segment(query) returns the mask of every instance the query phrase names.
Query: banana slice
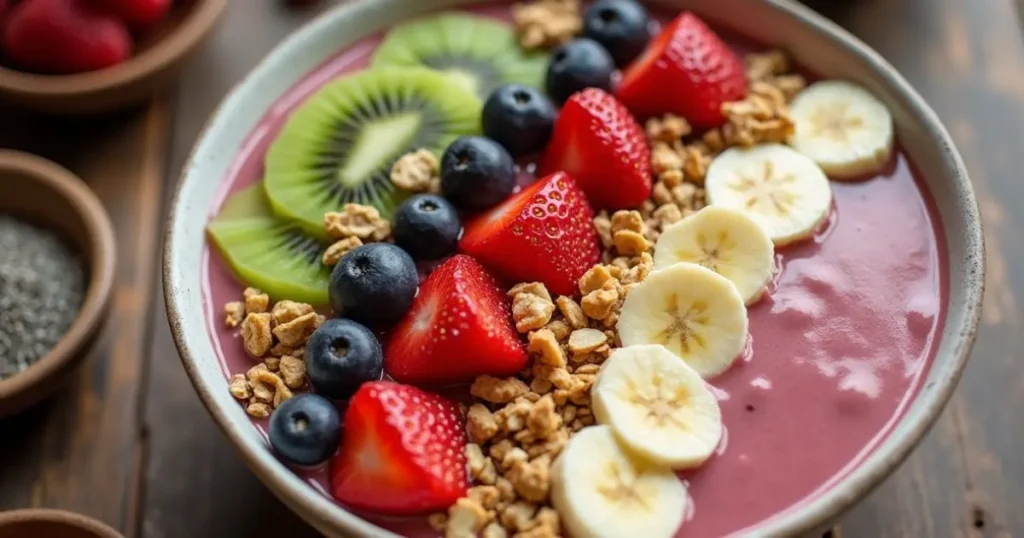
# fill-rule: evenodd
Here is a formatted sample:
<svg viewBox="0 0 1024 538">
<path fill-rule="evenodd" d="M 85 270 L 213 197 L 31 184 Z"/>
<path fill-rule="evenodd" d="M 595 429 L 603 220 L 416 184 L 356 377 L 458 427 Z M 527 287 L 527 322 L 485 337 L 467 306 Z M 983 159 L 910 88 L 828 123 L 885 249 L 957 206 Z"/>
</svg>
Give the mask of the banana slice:
<svg viewBox="0 0 1024 538">
<path fill-rule="evenodd" d="M 722 206 L 709 206 L 663 230 L 657 241 L 654 253 L 655 270 L 681 263 L 695 263 L 712 270 L 730 280 L 748 305 L 759 299 L 774 273 L 774 247 L 771 239 L 760 225 L 743 212 Z"/>
<path fill-rule="evenodd" d="M 633 451 L 656 464 L 676 469 L 687 469 L 700 466 L 713 454 L 722 436 L 722 419 L 718 401 L 699 374 L 661 345 L 638 345 L 617 349 L 604 363 L 591 391 L 593 411 L 598 423 L 610 425 L 620 441 Z"/>
<path fill-rule="evenodd" d="M 796 149 L 813 160 L 831 177 L 838 179 L 862 178 L 884 167 L 890 160 L 894 146 L 893 120 L 886 106 L 866 90 L 856 85 L 841 81 L 823 81 L 811 85 L 796 96 L 791 105 L 790 115 L 795 124 L 795 130 L 789 142 Z"/>
<path fill-rule="evenodd" d="M 620 446 L 610 427 L 599 425 L 585 428 L 572 437 L 553 465 L 551 499 L 568 533 L 575 538 L 621 538 L 631 536 L 650 538 L 671 538 L 682 523 L 688 499 L 685 486 L 670 469 L 645 462 L 630 455 Z"/>
<path fill-rule="evenodd" d="M 828 179 L 820 168 L 809 158 L 789 147 L 779 144 L 767 144 L 746 148 L 730 148 L 711 162 L 705 180 L 706 194 L 711 204 L 735 209 L 746 213 L 764 229 L 777 247 L 785 245 L 811 236 L 827 218 L 831 210 L 832 194 Z"/>
<path fill-rule="evenodd" d="M 704 267 L 695 264 L 681 263 L 653 272 L 642 282 L 630 290 L 621 309 L 617 327 L 623 347 L 647 344 L 663 345 L 671 352 L 680 357 L 702 377 L 712 377 L 726 371 L 743 351 L 747 340 L 748 320 L 744 302 L 736 288 L 728 279 Z"/>
</svg>

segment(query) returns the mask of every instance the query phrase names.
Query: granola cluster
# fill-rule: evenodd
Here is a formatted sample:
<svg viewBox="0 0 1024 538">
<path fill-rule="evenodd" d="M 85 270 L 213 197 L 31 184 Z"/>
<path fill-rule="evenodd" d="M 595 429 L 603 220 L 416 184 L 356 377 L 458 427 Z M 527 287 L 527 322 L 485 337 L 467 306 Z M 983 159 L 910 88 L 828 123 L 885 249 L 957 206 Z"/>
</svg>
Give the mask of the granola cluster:
<svg viewBox="0 0 1024 538">
<path fill-rule="evenodd" d="M 438 159 L 430 150 L 420 149 L 416 151 L 408 153 L 399 158 L 392 167 L 390 174 L 390 178 L 393 184 L 401 189 L 416 193 L 424 193 L 439 194 L 441 190 L 440 167 Z"/>
<path fill-rule="evenodd" d="M 335 265 L 348 252 L 368 242 L 379 242 L 387 240 L 391 235 L 391 223 L 383 217 L 375 207 L 350 203 L 344 205 L 341 212 L 327 212 L 324 217 L 324 228 L 327 235 L 334 241 L 324 252 L 323 261 L 324 265 Z"/>
<path fill-rule="evenodd" d="M 528 50 L 556 47 L 570 40 L 582 30 L 583 24 L 579 0 L 538 0 L 530 3 L 519 3 L 512 6 L 513 22 L 521 47 Z"/>
<path fill-rule="evenodd" d="M 245 374 L 237 374 L 231 378 L 229 387 L 231 394 L 245 405 L 248 414 L 257 418 L 265 418 L 279 405 L 293 396 L 293 390 L 302 388 L 305 384 L 306 367 L 302 358 L 307 340 L 326 318 L 316 313 L 311 305 L 285 300 L 279 301 L 271 307 L 269 296 L 261 291 L 250 287 L 243 292 L 243 301 L 227 303 L 224 307 L 225 315 L 225 325 L 231 328 L 240 327 L 244 349 L 252 357 L 261 361 Z"/>
</svg>

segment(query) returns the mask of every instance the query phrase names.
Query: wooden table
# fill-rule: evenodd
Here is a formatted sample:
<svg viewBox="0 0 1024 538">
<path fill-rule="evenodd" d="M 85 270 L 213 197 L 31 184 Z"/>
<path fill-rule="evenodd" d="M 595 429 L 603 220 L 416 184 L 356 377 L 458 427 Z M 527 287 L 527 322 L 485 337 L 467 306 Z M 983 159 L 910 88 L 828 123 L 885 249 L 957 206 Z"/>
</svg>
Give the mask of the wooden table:
<svg viewBox="0 0 1024 538">
<path fill-rule="evenodd" d="M 131 537 L 180 538 L 277 536 L 299 538 L 317 535 L 282 505 L 247 470 L 202 407 L 180 365 L 167 325 L 157 266 L 168 198 L 188 153 L 206 119 L 223 96 L 272 46 L 317 11 L 293 12 L 269 0 L 233 0 L 227 20 L 175 88 L 142 108 L 99 120 L 65 121 L 31 117 L 0 123 L 0 146 L 29 150 L 59 161 L 83 177 L 101 197 L 113 219 L 118 235 L 119 269 L 111 318 L 95 352 L 64 395 L 26 414 L 0 422 L 0 509 L 41 506 L 74 510 L 102 519 Z M 1024 36 L 1019 5 L 1012 0 L 816 0 L 814 5 L 867 41 L 902 71 L 939 113 L 956 140 L 970 170 L 983 211 L 989 250 L 988 295 L 974 358 L 946 412 L 919 449 L 894 477 L 844 519 L 841 528 L 846 537 L 992 536 L 1024 535 L 1024 436 L 1020 410 L 1024 404 L 1024 370 L 1017 365 L 1015 352 L 1024 344 L 1024 325 L 1015 294 L 1024 292 L 1024 214 L 1015 210 L 1024 190 L 1018 164 L 1024 133 Z"/>
</svg>

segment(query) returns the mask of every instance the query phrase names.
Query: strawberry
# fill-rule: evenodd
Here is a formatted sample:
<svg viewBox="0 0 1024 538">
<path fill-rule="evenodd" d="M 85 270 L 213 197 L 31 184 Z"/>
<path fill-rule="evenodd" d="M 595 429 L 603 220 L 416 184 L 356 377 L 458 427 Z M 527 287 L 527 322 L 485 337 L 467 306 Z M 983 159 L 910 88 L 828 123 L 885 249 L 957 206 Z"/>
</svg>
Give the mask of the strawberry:
<svg viewBox="0 0 1024 538">
<path fill-rule="evenodd" d="M 6 28 L 2 41 L 3 52 L 9 60 L 21 67 L 39 72 L 55 74 L 70 74 L 102 69 L 123 62 L 131 53 L 132 41 L 128 31 L 122 22 L 110 16 L 98 13 L 86 7 L 78 0 L 24 0 L 13 8 L 6 22 Z"/>
<path fill-rule="evenodd" d="M 496 280 L 480 263 L 468 256 L 456 255 L 441 265 L 421 284 L 419 292 L 406 316 L 392 331 L 385 350 L 385 370 L 397 381 L 416 383 L 453 383 L 467 381 L 484 374 L 503 376 L 515 374 L 526 365 L 527 356 L 512 324 L 510 302 Z"/>
<path fill-rule="evenodd" d="M 104 12 L 117 17 L 137 31 L 143 31 L 150 30 L 167 16 L 173 4 L 173 0 L 87 0 Z"/>
<path fill-rule="evenodd" d="M 684 117 L 697 129 L 716 127 L 724 121 L 720 106 L 725 102 L 741 100 L 746 96 L 748 83 L 742 62 L 717 35 L 692 13 L 684 12 L 663 29 L 648 47 L 644 54 L 626 69 L 616 95 L 636 116 L 647 117 L 670 113 Z"/>
<path fill-rule="evenodd" d="M 626 108 L 611 95 L 601 89 L 589 88 L 572 95 L 561 111 L 556 121 L 551 138 L 538 169 L 539 175 L 547 175 L 561 170 L 570 174 L 586 194 L 595 209 L 617 209 L 638 207 L 650 196 L 652 187 L 649 149 L 642 129 Z"/>
<path fill-rule="evenodd" d="M 438 395 L 410 386 L 387 381 L 364 383 L 349 402 L 344 418 L 343 440 L 340 449 L 330 462 L 331 492 L 338 501 L 357 509 L 392 515 L 410 515 L 446 509 L 467 492 L 468 485 L 464 447 L 466 443 L 465 424 L 457 404 Z"/>
<path fill-rule="evenodd" d="M 571 295 L 576 291 L 578 279 L 599 260 L 599 243 L 592 224 L 593 214 L 586 196 L 569 175 L 563 172 L 558 172 L 537 181 L 489 211 L 467 224 L 460 246 L 462 251 L 475 257 L 482 263 L 510 281 L 519 282 L 541 281 L 554 294 Z"/>
</svg>

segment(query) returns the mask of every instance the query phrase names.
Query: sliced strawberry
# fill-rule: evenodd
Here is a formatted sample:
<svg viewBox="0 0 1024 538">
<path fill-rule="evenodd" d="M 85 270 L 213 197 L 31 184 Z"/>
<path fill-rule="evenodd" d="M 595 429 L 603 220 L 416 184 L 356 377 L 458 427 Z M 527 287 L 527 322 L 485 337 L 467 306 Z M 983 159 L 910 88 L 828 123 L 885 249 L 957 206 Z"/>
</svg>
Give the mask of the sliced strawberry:
<svg viewBox="0 0 1024 538">
<path fill-rule="evenodd" d="M 344 417 L 343 440 L 339 451 L 330 462 L 331 492 L 338 501 L 356 509 L 392 515 L 410 515 L 445 509 L 466 493 L 468 486 L 464 449 L 466 442 L 465 425 L 457 404 L 440 396 L 414 387 L 386 381 L 377 381 L 363 384 L 350 401 Z"/>
<path fill-rule="evenodd" d="M 150 30 L 165 18 L 171 9 L 174 0 L 86 0 L 103 11 L 119 18 L 137 31 L 145 31 Z"/>
<path fill-rule="evenodd" d="M 512 324 L 509 299 L 492 275 L 477 261 L 466 255 L 456 255 L 441 265 L 421 284 L 419 293 L 405 317 L 392 331 L 385 350 L 385 371 L 396 380 L 411 383 L 454 383 L 468 381 L 485 374 L 501 376 L 514 374 L 525 366 L 528 357 Z"/>
<path fill-rule="evenodd" d="M 486 266 L 512 282 L 543 282 L 551 293 L 570 296 L 576 291 L 578 279 L 599 260 L 599 243 L 593 227 L 593 213 L 583 192 L 568 174 L 559 172 L 536 181 L 498 206 L 479 216 L 467 225 L 460 246 L 461 250 L 473 256 Z"/>
<path fill-rule="evenodd" d="M 649 149 L 642 129 L 626 108 L 611 95 L 601 89 L 591 88 L 575 93 L 565 104 L 556 121 L 552 136 L 539 167 L 538 175 L 546 175 L 559 171 L 568 172 L 583 190 L 595 209 L 617 209 L 638 207 L 650 196 L 652 187 Z"/>
<path fill-rule="evenodd" d="M 663 29 L 639 59 L 626 68 L 616 95 L 636 116 L 645 118 L 670 113 L 685 117 L 696 129 L 716 127 L 724 121 L 721 109 L 722 103 L 744 99 L 748 83 L 742 61 L 705 23 L 692 13 L 684 12 Z"/>
</svg>

